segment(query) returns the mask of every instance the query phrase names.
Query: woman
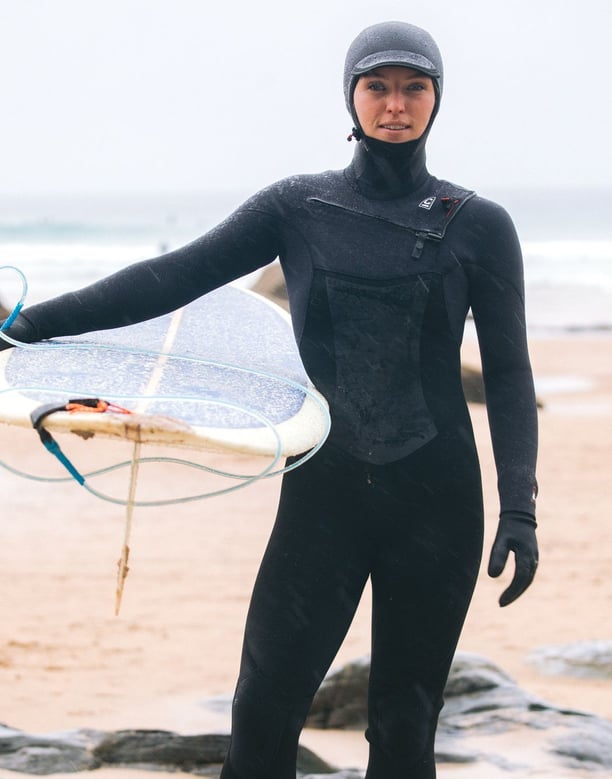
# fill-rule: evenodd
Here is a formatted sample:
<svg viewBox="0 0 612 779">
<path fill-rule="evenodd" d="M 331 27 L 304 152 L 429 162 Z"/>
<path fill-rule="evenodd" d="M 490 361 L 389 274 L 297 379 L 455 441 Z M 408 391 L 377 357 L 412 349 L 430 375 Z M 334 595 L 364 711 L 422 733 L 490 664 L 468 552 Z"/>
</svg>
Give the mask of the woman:
<svg viewBox="0 0 612 779">
<path fill-rule="evenodd" d="M 355 155 L 347 170 L 288 178 L 256 194 L 223 223 L 195 242 L 161 257 L 132 266 L 85 289 L 27 309 L 8 330 L 14 337 L 29 341 L 128 324 L 166 313 L 225 283 L 280 258 L 286 279 L 296 337 L 307 372 L 331 404 L 332 430 L 328 442 L 313 459 L 284 477 L 277 518 L 254 589 L 246 626 L 241 668 L 234 701 L 231 745 L 221 779 L 288 779 L 294 777 L 298 738 L 313 697 L 346 634 L 366 582 L 371 578 L 373 605 L 368 739 L 371 749 L 366 779 L 435 778 L 434 737 L 446 679 L 477 577 L 482 552 L 483 512 L 479 466 L 469 417 L 461 386 L 460 347 L 467 311 L 471 307 L 478 332 L 502 511 L 488 570 L 493 577 L 501 574 L 511 550 L 515 556 L 514 579 L 499 601 L 507 606 L 529 586 L 537 565 L 535 509 L 536 407 L 526 342 L 521 251 L 511 220 L 499 206 L 427 173 L 425 143 L 440 104 L 443 72 L 439 49 L 427 32 L 406 23 L 393 22 L 368 27 L 352 42 L 346 61 L 343 92 L 354 123 Z"/>
</svg>

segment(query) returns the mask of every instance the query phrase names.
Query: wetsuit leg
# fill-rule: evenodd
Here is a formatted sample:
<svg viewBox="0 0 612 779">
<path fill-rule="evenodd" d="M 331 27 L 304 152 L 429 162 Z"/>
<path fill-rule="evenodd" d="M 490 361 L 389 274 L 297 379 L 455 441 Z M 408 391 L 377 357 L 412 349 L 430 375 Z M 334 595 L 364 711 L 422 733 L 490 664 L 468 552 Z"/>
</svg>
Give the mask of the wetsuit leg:
<svg viewBox="0 0 612 779">
<path fill-rule="evenodd" d="M 445 685 L 453 656 L 477 578 L 482 550 L 482 504 L 479 469 L 474 450 L 460 446 L 461 456 L 457 456 L 456 442 L 440 437 L 412 456 L 396 464 L 371 471 L 372 504 L 377 516 L 378 534 L 372 573 L 373 615 L 372 653 L 369 695 L 369 726 L 366 736 L 370 744 L 370 756 L 366 779 L 431 779 L 435 778 L 434 738 Z"/>
<path fill-rule="evenodd" d="M 364 539 L 362 501 L 352 488 L 353 475 L 330 451 L 322 451 L 312 460 L 284 477 L 277 519 L 257 577 L 247 619 L 240 674 L 234 699 L 231 743 L 221 779 L 295 779 L 298 740 L 313 697 L 347 632 L 370 571 L 370 541 Z"/>
</svg>

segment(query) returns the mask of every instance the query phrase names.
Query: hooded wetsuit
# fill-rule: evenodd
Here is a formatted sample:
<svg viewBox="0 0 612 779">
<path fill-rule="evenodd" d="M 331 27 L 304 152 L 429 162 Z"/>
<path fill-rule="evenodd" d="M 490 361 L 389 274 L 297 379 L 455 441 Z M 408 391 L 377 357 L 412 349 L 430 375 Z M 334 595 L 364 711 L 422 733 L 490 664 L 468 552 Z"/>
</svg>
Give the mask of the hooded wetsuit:
<svg viewBox="0 0 612 779">
<path fill-rule="evenodd" d="M 225 283 L 280 258 L 287 285 L 296 340 L 307 371 L 330 405 L 333 432 L 322 450 L 306 464 L 284 476 L 277 518 L 255 585 L 246 626 L 241 669 L 234 702 L 231 746 L 222 779 L 294 779 L 298 737 L 313 697 L 346 634 L 366 582 L 371 579 L 373 603 L 368 739 L 371 747 L 367 779 L 432 779 L 435 775 L 433 741 L 445 683 L 477 577 L 481 557 L 483 516 L 480 473 L 471 425 L 461 385 L 460 348 L 466 316 L 471 307 L 479 337 L 502 512 L 534 513 L 536 408 L 526 342 L 521 251 L 512 222 L 501 207 L 430 175 L 425 167 L 424 138 L 394 148 L 362 136 L 348 169 L 285 179 L 256 194 L 219 226 L 186 247 L 132 266 L 85 289 L 28 309 L 11 328 L 11 334 L 33 340 L 125 325 L 168 312 Z M 373 53 L 358 50 L 346 77 L 347 100 L 351 107 L 355 64 Z M 415 54 L 410 30 L 392 28 L 408 38 L 404 50 Z M 366 49 L 383 45 L 369 36 Z M 435 82 L 440 93 L 441 62 Z"/>
</svg>

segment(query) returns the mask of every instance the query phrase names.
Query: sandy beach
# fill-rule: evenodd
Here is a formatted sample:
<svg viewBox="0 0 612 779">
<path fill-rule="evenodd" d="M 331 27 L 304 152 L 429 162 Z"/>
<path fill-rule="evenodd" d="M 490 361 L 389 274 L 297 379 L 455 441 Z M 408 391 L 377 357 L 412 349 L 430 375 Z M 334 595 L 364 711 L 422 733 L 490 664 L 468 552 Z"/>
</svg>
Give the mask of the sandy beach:
<svg viewBox="0 0 612 779">
<path fill-rule="evenodd" d="M 120 616 L 114 617 L 116 565 L 123 539 L 125 517 L 123 508 L 94 498 L 74 482 L 55 484 L 27 481 L 1 469 L 0 478 L 2 500 L 0 682 L 0 722 L 33 733 L 78 728 L 160 728 L 187 734 L 227 730 L 227 718 L 201 706 L 201 699 L 231 694 L 238 666 L 243 624 L 251 587 L 274 515 L 280 480 L 268 479 L 224 497 L 165 508 L 138 509 L 135 513 L 128 575 Z M 612 456 L 612 337 L 577 335 L 531 340 L 531 356 L 541 401 L 538 522 L 542 558 L 536 582 L 523 598 L 504 610 L 496 602 L 508 578 L 489 580 L 485 568 L 497 518 L 496 482 L 484 407 L 471 407 L 482 462 L 488 522 L 483 570 L 459 649 L 485 655 L 512 675 L 522 687 L 547 700 L 612 718 L 612 683 L 542 675 L 526 661 L 530 652 L 540 646 L 611 638 Z M 0 458 L 14 467 L 39 474 L 60 475 L 33 432 L 0 426 Z M 302 742 L 338 766 L 364 767 L 367 745 L 360 734 L 305 732 Z M 187 494 L 202 491 L 202 474 L 155 466 L 140 475 L 139 495 Z M 65 440 L 65 451 L 85 470 L 125 459 L 130 451 L 116 442 Z M 367 594 L 336 660 L 338 665 L 369 652 L 369 601 Z M 200 460 L 246 471 L 262 468 L 257 461 L 215 456 Z M 125 496 L 127 474 L 123 473 L 102 479 L 100 486 Z M 442 779 L 481 776 L 475 768 L 441 767 Z M 146 772 L 102 769 L 95 776 L 137 778 Z M 467 364 L 477 365 L 477 345 L 469 338 L 463 348 Z M 490 765 L 482 776 L 496 777 Z"/>
</svg>

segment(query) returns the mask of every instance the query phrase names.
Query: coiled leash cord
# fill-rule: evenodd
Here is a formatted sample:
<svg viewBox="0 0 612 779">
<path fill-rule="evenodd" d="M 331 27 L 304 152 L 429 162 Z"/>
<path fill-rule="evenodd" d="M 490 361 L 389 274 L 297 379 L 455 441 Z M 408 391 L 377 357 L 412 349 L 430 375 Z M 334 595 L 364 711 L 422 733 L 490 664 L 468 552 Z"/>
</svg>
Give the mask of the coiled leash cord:
<svg viewBox="0 0 612 779">
<path fill-rule="evenodd" d="M 325 423 L 323 435 L 317 444 L 289 465 L 276 469 L 282 455 L 282 443 L 275 424 L 263 414 L 244 405 L 212 398 L 193 397 L 184 395 L 175 397 L 147 395 L 121 397 L 123 403 L 127 399 L 170 400 L 213 404 L 233 409 L 253 417 L 269 429 L 274 437 L 275 451 L 271 462 L 257 474 L 243 475 L 217 469 L 187 460 L 167 457 L 140 457 L 141 441 L 135 440 L 131 460 L 83 474 L 79 471 L 65 454 L 43 423 L 51 414 L 61 411 L 67 412 L 82 411 L 129 414 L 130 410 L 114 403 L 97 398 L 81 397 L 85 392 L 69 392 L 76 397 L 64 404 L 48 403 L 38 407 L 31 414 L 32 424 L 45 448 L 60 462 L 70 475 L 67 479 L 41 477 L 18 470 L 0 460 L 0 466 L 19 476 L 38 481 L 56 482 L 73 479 L 93 495 L 103 500 L 126 507 L 126 521 L 121 555 L 118 562 L 115 604 L 115 615 L 119 615 L 125 579 L 128 573 L 129 546 L 134 508 L 179 504 L 226 494 L 268 477 L 285 473 L 296 468 L 314 455 L 324 443 L 329 433 L 331 424 L 327 406 L 319 395 L 303 385 L 278 375 L 211 360 L 119 346 L 48 342 L 41 344 L 27 344 L 13 339 L 5 332 L 16 319 L 24 304 L 28 289 L 27 279 L 21 270 L 13 266 L 0 266 L 0 270 L 10 269 L 17 273 L 22 283 L 21 297 L 0 329 L 0 337 L 14 346 L 30 350 L 49 349 L 90 350 L 94 348 L 165 359 L 179 360 L 246 373 L 255 377 L 276 381 L 299 391 L 314 401 L 323 413 Z M 137 482 L 140 464 L 151 462 L 182 465 L 236 480 L 232 486 L 195 495 L 151 501 L 136 501 Z M 127 500 L 118 499 L 94 489 L 87 480 L 123 467 L 130 467 L 130 477 Z M 0 393 L 15 392 L 51 393 L 56 396 L 58 392 L 47 387 L 1 388 Z"/>
<path fill-rule="evenodd" d="M 115 345 L 64 343 L 51 341 L 38 344 L 23 343 L 12 338 L 5 332 L 22 309 L 28 292 L 27 278 L 19 268 L 8 266 L 0 266 L 0 270 L 9 269 L 18 274 L 22 283 L 22 293 L 18 302 L 0 330 L 0 337 L 14 346 L 32 350 L 52 349 L 83 350 L 99 349 L 157 358 L 163 355 L 166 359 L 198 364 L 234 371 L 277 382 L 298 391 L 316 403 L 323 415 L 324 428 L 320 441 L 291 464 L 276 468 L 282 457 L 282 443 L 274 422 L 260 412 L 245 405 L 214 398 L 184 395 L 114 395 L 115 399 L 125 403 L 131 400 L 171 400 L 178 403 L 183 402 L 210 404 L 232 409 L 250 416 L 269 429 L 274 438 L 276 450 L 270 463 L 258 473 L 247 475 L 217 469 L 180 458 L 162 457 L 138 458 L 139 463 L 168 463 L 194 468 L 239 482 L 226 488 L 188 496 L 150 501 L 135 501 L 134 505 L 143 507 L 162 506 L 184 503 L 229 493 L 262 479 L 283 474 L 298 467 L 317 453 L 329 435 L 331 424 L 327 405 L 318 394 L 306 386 L 282 376 L 224 362 L 184 355 L 165 354 L 157 351 Z M 78 483 L 98 498 L 120 505 L 127 505 L 127 501 L 107 495 L 91 487 L 87 480 L 121 468 L 131 467 L 133 460 L 114 464 L 109 467 L 81 474 L 66 456 L 43 424 L 45 418 L 56 411 L 72 410 L 61 404 L 46 404 L 32 412 L 32 422 L 47 450 L 55 456 Z M 13 392 L 75 396 L 82 407 L 88 407 L 92 410 L 126 413 L 128 409 L 97 399 L 79 397 L 88 393 L 80 389 L 55 389 L 47 387 L 0 388 L 0 394 Z M 58 482 L 66 479 L 40 477 L 14 468 L 0 460 L 0 466 L 19 476 L 38 481 Z M 105 408 L 92 408 L 98 404 L 107 404 Z"/>
</svg>

